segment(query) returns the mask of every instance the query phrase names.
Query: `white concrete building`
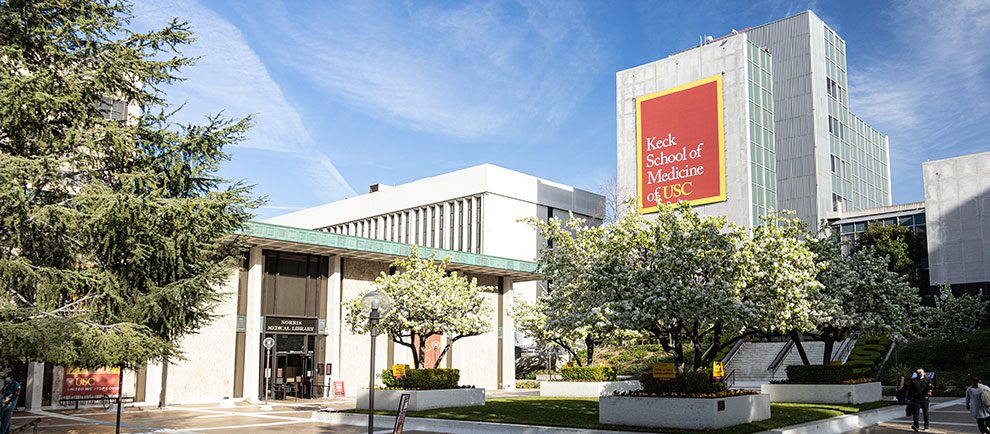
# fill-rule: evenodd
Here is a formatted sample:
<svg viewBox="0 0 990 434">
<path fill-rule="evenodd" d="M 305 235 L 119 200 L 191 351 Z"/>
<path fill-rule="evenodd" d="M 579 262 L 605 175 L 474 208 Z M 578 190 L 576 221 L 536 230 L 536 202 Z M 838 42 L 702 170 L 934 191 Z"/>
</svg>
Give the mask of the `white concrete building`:
<svg viewBox="0 0 990 434">
<path fill-rule="evenodd" d="M 594 225 L 600 224 L 604 211 L 604 196 L 490 164 L 483 164 L 395 186 L 372 185 L 369 193 L 267 219 L 268 223 L 444 249 L 534 262 L 545 242 L 522 218 L 547 219 L 554 217 L 565 219 L 571 214 Z M 531 301 L 541 290 L 538 282 L 516 283 L 514 290 Z"/>
<path fill-rule="evenodd" d="M 725 171 L 721 175 L 726 187 L 722 200 L 696 203 L 698 213 L 723 216 L 742 225 L 756 225 L 769 208 L 792 210 L 807 223 L 814 226 L 831 214 L 890 205 L 889 139 L 849 111 L 845 40 L 810 10 L 773 22 L 735 32 L 650 63 L 616 73 L 616 102 L 619 188 L 625 194 L 639 196 L 643 180 L 637 177 L 638 159 L 644 145 L 637 119 L 645 113 L 638 104 L 652 95 L 673 92 L 695 81 L 721 74 L 724 103 L 722 109 Z M 692 107 L 691 102 L 679 104 L 682 113 L 673 110 L 656 122 L 674 122 Z"/>
<path fill-rule="evenodd" d="M 990 151 L 923 163 L 922 169 L 924 178 L 925 201 L 860 210 L 834 213 L 830 215 L 830 224 L 838 229 L 844 240 L 852 241 L 870 225 L 879 224 L 907 226 L 927 247 L 928 256 L 922 264 L 922 271 L 928 274 L 928 282 L 932 288 L 920 288 L 922 297 L 930 303 L 940 284 L 949 284 L 956 294 L 965 293 L 990 295 L 990 202 Z"/>
<path fill-rule="evenodd" d="M 218 289 L 226 298 L 214 309 L 215 319 L 197 333 L 182 338 L 179 344 L 186 358 L 172 361 L 167 367 L 154 363 L 136 371 L 125 371 L 123 395 L 143 405 L 202 403 L 220 403 L 223 399 L 258 401 L 265 397 L 265 372 L 270 374 L 267 386 L 275 397 L 288 387 L 303 397 L 332 396 L 335 382 L 343 387 L 346 396 L 354 396 L 369 383 L 370 336 L 352 333 L 346 323 L 346 302 L 360 297 L 381 272 L 388 272 L 391 261 L 409 255 L 412 245 L 255 222 L 250 222 L 241 233 L 248 248 L 239 267 L 231 272 L 229 280 Z M 484 294 L 492 309 L 490 332 L 456 341 L 440 367 L 460 369 L 460 384 L 493 389 L 514 389 L 515 373 L 514 326 L 510 315 L 514 282 L 537 280 L 536 263 L 469 253 L 422 247 L 421 253 L 452 257 L 449 269 L 478 280 L 478 284 L 492 288 Z M 63 385 L 69 378 L 61 367 L 46 363 L 31 363 L 26 378 L 25 406 L 31 409 L 58 408 L 62 398 L 76 399 L 63 393 Z M 412 363 L 409 351 L 381 334 L 376 341 L 376 373 L 396 363 Z M 266 352 L 263 341 L 270 337 L 275 341 L 270 353 Z M 106 392 L 96 392 L 91 406 Z M 428 363 L 436 357 L 427 350 Z"/>
<path fill-rule="evenodd" d="M 672 55 L 664 59 L 618 72 L 616 76 L 617 144 L 617 168 L 618 190 L 622 195 L 638 197 L 645 193 L 638 186 L 639 156 L 647 138 L 638 139 L 637 104 L 654 94 L 670 91 L 713 77 L 720 77 L 724 142 L 724 173 L 716 174 L 725 185 L 724 199 L 697 206 L 697 212 L 707 215 L 722 215 L 739 224 L 749 226 L 759 223 L 759 218 L 771 208 L 776 208 L 776 160 L 774 148 L 773 96 L 771 70 L 771 55 L 752 42 L 747 34 L 741 33 Z"/>
<path fill-rule="evenodd" d="M 925 213 L 928 226 L 927 241 L 932 286 L 945 283 L 952 285 L 954 291 L 990 295 L 990 151 L 958 157 L 927 162 L 923 166 L 925 197 Z"/>
</svg>

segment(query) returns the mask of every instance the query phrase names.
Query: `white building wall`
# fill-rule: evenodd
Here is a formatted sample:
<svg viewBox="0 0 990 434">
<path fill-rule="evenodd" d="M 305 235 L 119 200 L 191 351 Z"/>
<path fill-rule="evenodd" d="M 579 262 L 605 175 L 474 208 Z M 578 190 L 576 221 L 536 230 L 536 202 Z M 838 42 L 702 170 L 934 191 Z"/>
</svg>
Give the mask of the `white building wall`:
<svg viewBox="0 0 990 434">
<path fill-rule="evenodd" d="M 636 143 L 636 98 L 645 95 L 686 84 L 722 73 L 723 81 L 726 201 L 699 206 L 695 208 L 700 214 L 726 216 L 729 220 L 745 226 L 752 226 L 752 205 L 750 183 L 750 155 L 748 137 L 748 105 L 747 38 L 746 34 L 739 34 L 644 65 L 618 72 L 616 76 L 617 154 L 617 175 L 619 191 L 637 194 Z"/>
<path fill-rule="evenodd" d="M 166 401 L 186 403 L 219 403 L 223 397 L 233 397 L 237 307 L 238 272 L 235 268 L 225 285 L 218 288 L 224 298 L 214 311 L 216 318 L 208 325 L 194 334 L 184 337 L 179 343 L 185 355 L 185 360 L 175 360 L 168 366 Z M 255 357 L 257 352 L 247 351 L 245 357 Z"/>
<path fill-rule="evenodd" d="M 369 384 L 370 336 L 366 334 L 356 334 L 352 332 L 346 321 L 338 324 L 338 330 L 334 330 L 341 336 L 339 378 L 344 382 L 346 396 L 356 396 L 358 389 L 367 389 Z M 345 305 L 342 309 L 342 317 L 346 319 L 348 312 L 346 304 L 350 301 L 358 298 L 371 289 L 371 282 L 383 271 L 387 271 L 389 264 L 353 259 L 343 258 L 343 295 L 341 299 Z M 388 337 L 380 334 L 376 340 L 375 376 L 377 385 L 381 385 L 380 376 L 381 370 L 386 369 L 388 360 L 387 353 Z"/>
<path fill-rule="evenodd" d="M 923 165 L 925 192 L 925 208 L 930 271 L 930 280 L 933 285 L 944 283 L 956 284 L 985 282 L 990 283 L 990 206 L 990 151 L 960 157 L 928 162 Z"/>
</svg>

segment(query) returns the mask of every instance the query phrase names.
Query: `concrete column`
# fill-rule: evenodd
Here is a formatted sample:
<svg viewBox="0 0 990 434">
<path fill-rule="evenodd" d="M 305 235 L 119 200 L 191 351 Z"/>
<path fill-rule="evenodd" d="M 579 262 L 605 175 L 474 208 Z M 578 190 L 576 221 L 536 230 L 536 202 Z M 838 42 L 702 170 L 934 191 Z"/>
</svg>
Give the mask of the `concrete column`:
<svg viewBox="0 0 990 434">
<path fill-rule="evenodd" d="M 501 326 L 499 333 L 499 344 L 501 347 L 501 365 L 502 389 L 514 389 L 516 372 L 515 367 L 515 332 L 513 319 L 510 315 L 514 295 L 513 290 L 513 279 L 506 276 L 503 280 L 503 287 L 500 295 L 501 299 L 499 315 L 500 315 L 499 322 Z"/>
<path fill-rule="evenodd" d="M 162 365 L 158 363 L 153 364 L 149 363 L 145 369 L 145 402 L 147 406 L 157 406 L 160 404 L 160 400 L 162 384 Z"/>
<path fill-rule="evenodd" d="M 25 406 L 27 410 L 39 410 L 42 405 L 42 401 L 44 374 L 44 363 L 30 362 L 27 367 L 27 372 L 26 383 L 23 388 L 25 396 Z"/>
<path fill-rule="evenodd" d="M 341 264 L 342 260 L 340 256 L 334 256 L 329 259 L 330 265 L 328 286 L 327 309 L 328 314 L 327 321 L 327 329 L 329 332 L 326 342 L 326 359 L 332 366 L 331 381 L 339 381 L 341 377 L 341 367 L 340 352 L 343 327 L 343 319 L 341 316 Z"/>
<path fill-rule="evenodd" d="M 244 375 L 244 398 L 249 401 L 257 401 L 261 400 L 259 388 L 259 382 L 261 371 L 259 351 L 261 347 L 262 321 L 262 288 L 264 259 L 261 247 L 255 246 L 250 248 L 248 265 L 247 304 L 246 321 Z"/>
</svg>

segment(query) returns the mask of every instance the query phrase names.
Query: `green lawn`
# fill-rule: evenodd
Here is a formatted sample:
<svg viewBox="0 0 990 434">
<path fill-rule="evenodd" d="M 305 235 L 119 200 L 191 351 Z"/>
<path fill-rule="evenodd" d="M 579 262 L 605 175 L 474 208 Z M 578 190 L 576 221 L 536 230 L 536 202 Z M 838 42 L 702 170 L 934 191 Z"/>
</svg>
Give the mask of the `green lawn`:
<svg viewBox="0 0 990 434">
<path fill-rule="evenodd" d="M 495 399 L 487 400 L 485 406 L 447 408 L 408 413 L 409 417 L 431 418 L 564 427 L 652 432 L 657 429 L 604 425 L 598 424 L 598 398 L 573 398 L 525 397 L 523 398 Z M 674 429 L 661 429 L 667 433 L 694 433 L 701 432 L 725 434 L 740 434 L 758 432 L 885 406 L 893 404 L 884 401 L 856 406 L 819 404 L 806 404 L 772 403 L 771 419 L 713 431 L 698 431 Z M 376 411 L 376 414 L 394 415 L 395 412 Z M 356 413 L 366 413 L 360 410 L 351 410 Z"/>
</svg>

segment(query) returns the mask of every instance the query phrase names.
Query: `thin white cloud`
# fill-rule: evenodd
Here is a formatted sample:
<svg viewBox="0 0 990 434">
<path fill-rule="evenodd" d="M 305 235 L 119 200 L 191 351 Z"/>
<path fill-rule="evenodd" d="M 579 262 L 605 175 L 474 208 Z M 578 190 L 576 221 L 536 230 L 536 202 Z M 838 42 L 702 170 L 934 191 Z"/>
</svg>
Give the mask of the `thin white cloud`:
<svg viewBox="0 0 990 434">
<path fill-rule="evenodd" d="M 990 111 L 990 51 L 987 46 L 990 39 L 990 2 L 979 0 L 953 2 L 929 1 L 896 2 L 888 14 L 897 49 L 877 57 L 864 68 L 857 70 L 850 65 L 850 107 L 865 120 L 890 136 L 892 169 L 896 180 L 914 176 L 908 187 L 920 191 L 920 165 L 922 161 L 988 150 L 990 145 L 986 138 L 990 131 L 986 116 Z"/>
<path fill-rule="evenodd" d="M 314 83 L 353 108 L 377 118 L 407 128 L 467 139 L 495 136 L 517 137 L 524 131 L 538 131 L 565 121 L 592 86 L 587 78 L 598 66 L 603 52 L 594 36 L 589 34 L 580 5 L 554 3 L 489 1 L 438 5 L 418 4 L 404 8 L 396 2 L 339 2 L 307 17 L 283 6 L 261 25 L 274 25 L 277 33 L 285 35 L 283 57 Z"/>
<path fill-rule="evenodd" d="M 326 201 L 356 194 L 353 189 L 336 168 L 329 157 L 318 148 L 303 123 L 297 110 L 288 102 L 279 86 L 269 74 L 263 62 L 247 43 L 241 31 L 227 20 L 192 0 L 170 0 L 166 1 L 139 1 L 134 8 L 134 24 L 141 28 L 159 28 L 174 17 L 188 21 L 196 35 L 196 41 L 183 49 L 183 55 L 200 58 L 194 66 L 184 69 L 181 74 L 187 80 L 166 89 L 170 103 L 187 104 L 179 114 L 179 120 L 196 122 L 202 120 L 203 116 L 223 111 L 225 115 L 233 117 L 254 116 L 255 126 L 248 134 L 248 139 L 239 146 L 274 152 L 295 154 L 303 172 L 320 186 L 317 196 Z"/>
</svg>

